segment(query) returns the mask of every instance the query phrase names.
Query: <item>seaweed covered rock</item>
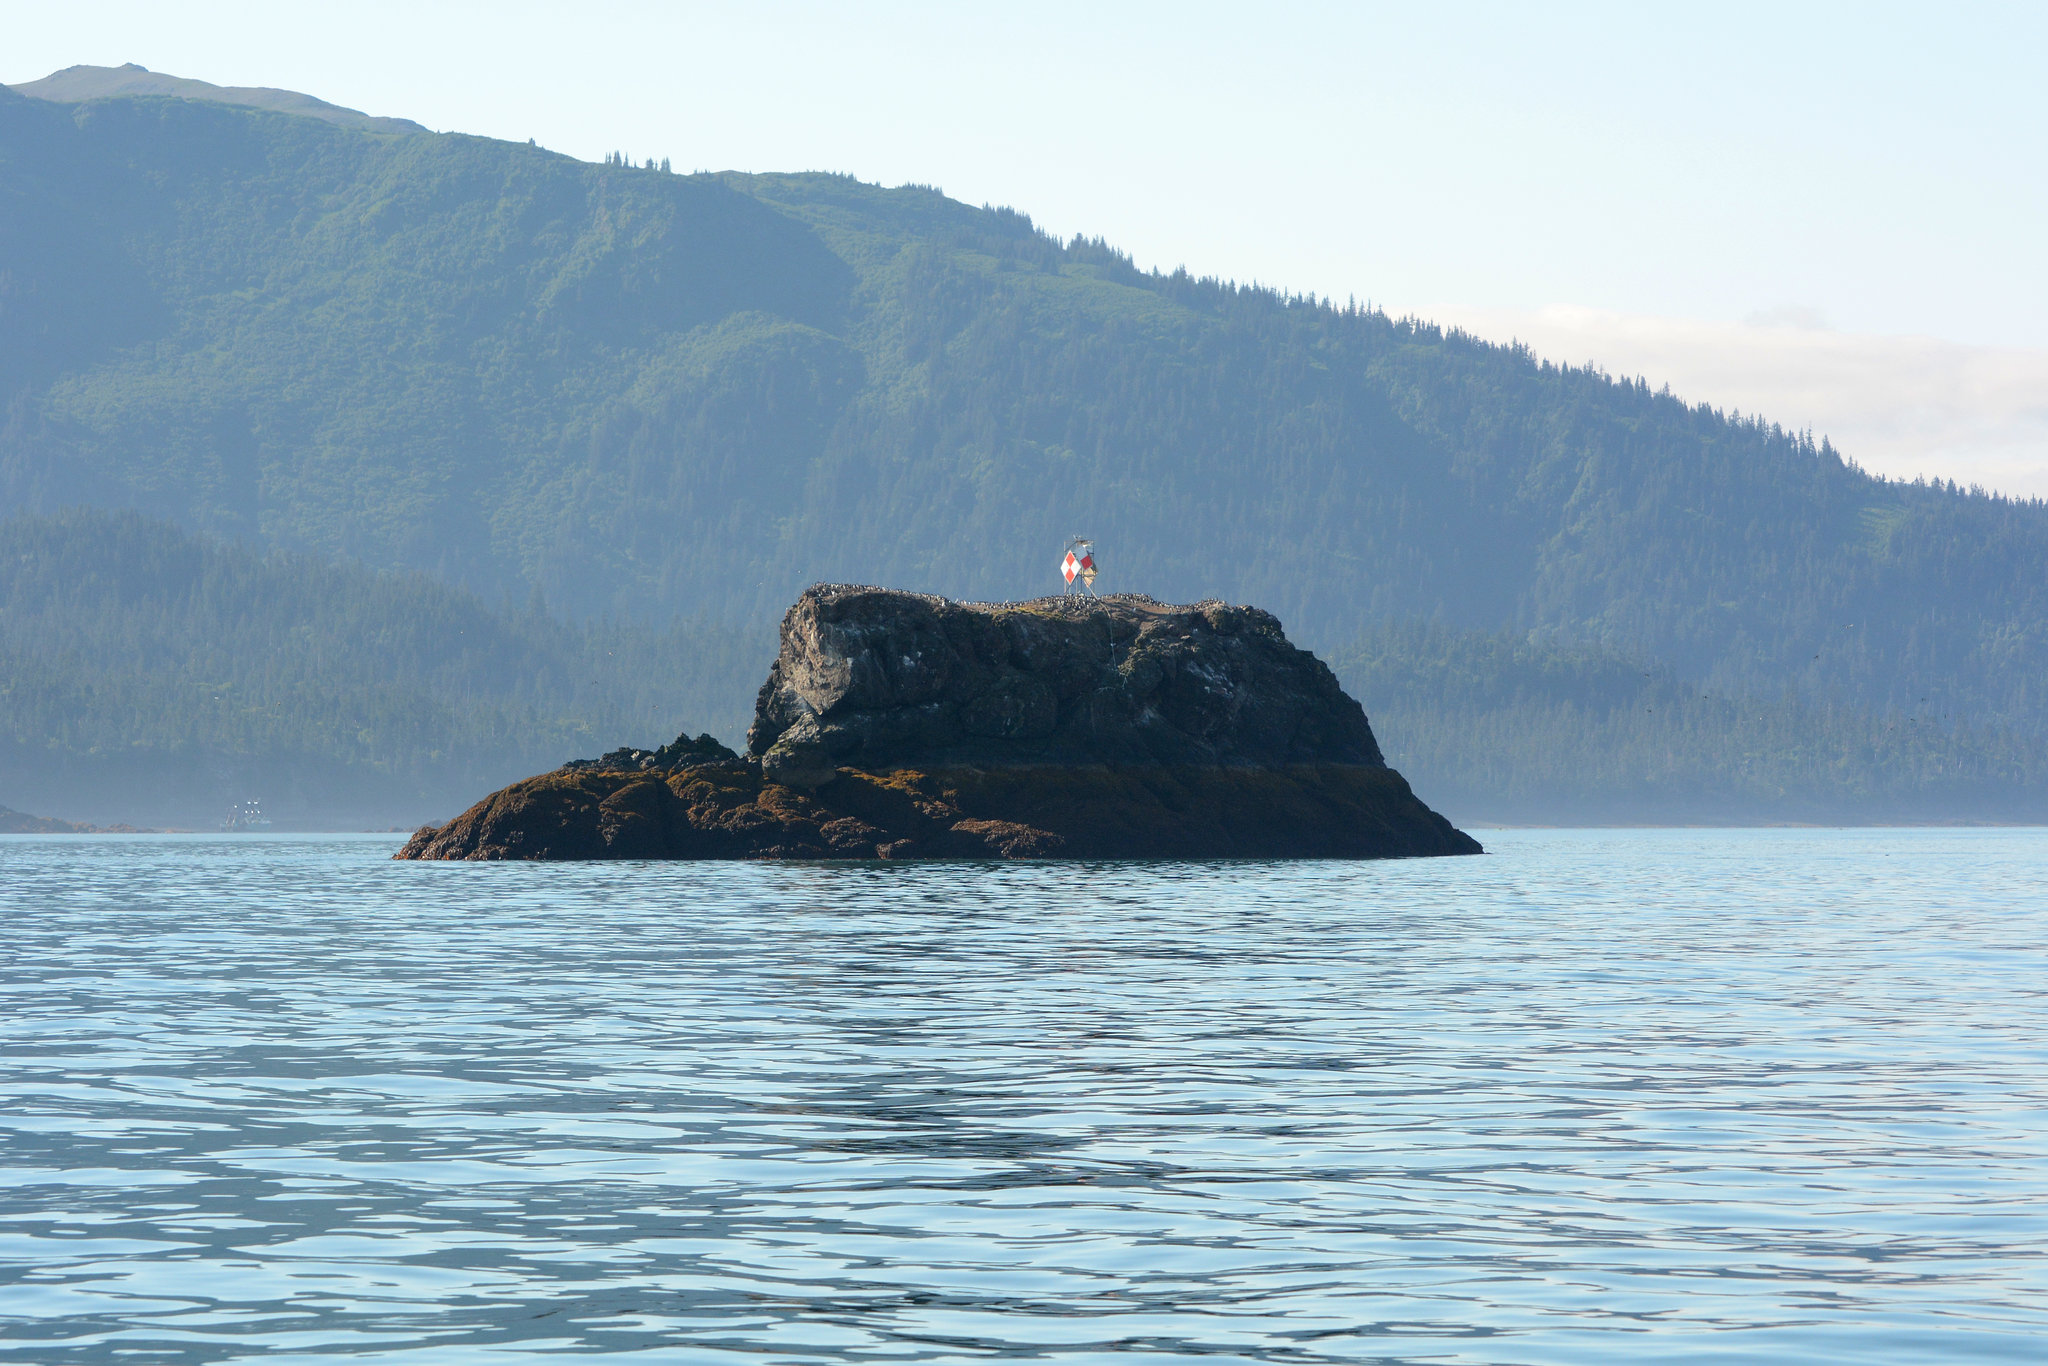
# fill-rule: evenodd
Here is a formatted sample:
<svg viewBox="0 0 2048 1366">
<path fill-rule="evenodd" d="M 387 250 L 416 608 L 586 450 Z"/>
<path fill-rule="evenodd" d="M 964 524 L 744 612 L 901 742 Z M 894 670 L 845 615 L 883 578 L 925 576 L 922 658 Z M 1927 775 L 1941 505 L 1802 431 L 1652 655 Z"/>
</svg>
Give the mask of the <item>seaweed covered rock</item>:
<svg viewBox="0 0 2048 1366">
<path fill-rule="evenodd" d="M 1177 608 L 1138 595 L 981 605 L 873 588 L 822 586 L 808 590 L 784 618 L 779 655 L 760 692 L 745 758 L 704 735 L 652 750 L 622 749 L 508 786 L 444 826 L 419 830 L 398 857 L 426 859 L 1364 858 L 1480 852 L 1477 844 L 1423 804 L 1384 761 L 1363 711 L 1317 658 L 1291 645 L 1270 613 L 1212 602 Z"/>
<path fill-rule="evenodd" d="M 1256 769 L 1144 766 L 1120 769 L 1056 766 L 873 772 L 845 767 L 812 788 L 774 783 L 757 764 L 732 760 L 668 772 L 625 769 L 556 770 L 504 788 L 445 826 L 421 829 L 400 853 L 401 858 L 474 860 L 1046 858 L 1370 858 L 1477 852 L 1479 846 L 1417 800 L 1399 774 L 1383 766 L 1338 765 Z"/>
<path fill-rule="evenodd" d="M 665 772 L 612 769 L 557 770 L 504 788 L 447 826 L 419 831 L 399 857 L 435 859 L 862 859 L 914 857 L 981 858 L 1049 856 L 1063 851 L 1060 837 L 1044 829 L 968 813 L 952 793 L 914 772 L 840 774 L 820 792 L 792 789 L 765 779 L 758 764 L 732 760 Z"/>
</svg>

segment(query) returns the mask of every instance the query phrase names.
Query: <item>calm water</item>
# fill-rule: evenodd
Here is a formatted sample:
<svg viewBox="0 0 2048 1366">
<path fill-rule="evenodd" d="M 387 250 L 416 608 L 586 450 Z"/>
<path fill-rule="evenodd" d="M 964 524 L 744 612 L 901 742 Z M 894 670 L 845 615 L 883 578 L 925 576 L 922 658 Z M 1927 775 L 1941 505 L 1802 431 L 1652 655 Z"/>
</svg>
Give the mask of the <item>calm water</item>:
<svg viewBox="0 0 2048 1366">
<path fill-rule="evenodd" d="M 2048 1346 L 2048 831 L 1492 832 L 1490 858 L 1377 864 L 1016 866 L 420 865 L 385 861 L 396 839 L 4 838 L 0 854 L 0 1361 L 531 1362 L 589 1356 L 648 1362 L 1030 1361 L 1503 1362 L 2042 1360 Z"/>
</svg>

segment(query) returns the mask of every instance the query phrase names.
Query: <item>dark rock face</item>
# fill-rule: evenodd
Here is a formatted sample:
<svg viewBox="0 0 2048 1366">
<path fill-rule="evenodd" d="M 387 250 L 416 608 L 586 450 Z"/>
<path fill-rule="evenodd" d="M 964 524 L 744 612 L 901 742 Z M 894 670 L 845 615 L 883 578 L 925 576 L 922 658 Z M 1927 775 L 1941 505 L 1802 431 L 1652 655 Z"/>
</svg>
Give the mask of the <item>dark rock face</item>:
<svg viewBox="0 0 2048 1366">
<path fill-rule="evenodd" d="M 1215 603 L 1173 608 L 1136 595 L 987 606 L 871 588 L 824 586 L 807 591 L 784 619 L 780 653 L 760 693 L 745 759 L 704 735 L 652 750 L 622 749 L 508 786 L 444 826 L 421 829 L 397 857 L 424 859 L 1366 858 L 1481 852 L 1478 844 L 1421 803 L 1383 759 L 1362 710 L 1315 657 L 1292 646 L 1269 613 Z"/>
<path fill-rule="evenodd" d="M 1320 660 L 1288 643 L 1278 620 L 1262 610 L 1211 603 L 1176 608 L 1137 594 L 1095 599 L 1052 597 L 1019 604 L 985 605 L 871 588 L 824 586 L 808 590 L 784 618 L 779 656 L 760 694 L 748 749 L 772 776 L 800 784 L 823 780 L 839 767 L 1053 764 L 1262 767 L 1296 764 L 1384 764 L 1364 713 Z"/>
</svg>

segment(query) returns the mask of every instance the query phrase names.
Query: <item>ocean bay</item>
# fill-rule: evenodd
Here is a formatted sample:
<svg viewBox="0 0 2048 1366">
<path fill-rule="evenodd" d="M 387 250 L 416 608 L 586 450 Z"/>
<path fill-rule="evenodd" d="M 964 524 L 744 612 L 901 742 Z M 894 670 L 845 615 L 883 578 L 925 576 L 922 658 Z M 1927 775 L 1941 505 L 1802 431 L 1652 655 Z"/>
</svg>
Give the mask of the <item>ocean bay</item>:
<svg viewBox="0 0 2048 1366">
<path fill-rule="evenodd" d="M 395 838 L 0 837 L 5 1063 L 0 1065 L 0 1345 L 16 1361 L 525 1360 L 544 1354 L 703 1361 L 1209 1359 L 1267 1361 L 1925 1360 L 2031 1358 L 2048 1321 L 2047 832 L 2031 829 L 1480 831 L 1488 857 L 1380 862 L 845 865 L 390 863 Z"/>
</svg>

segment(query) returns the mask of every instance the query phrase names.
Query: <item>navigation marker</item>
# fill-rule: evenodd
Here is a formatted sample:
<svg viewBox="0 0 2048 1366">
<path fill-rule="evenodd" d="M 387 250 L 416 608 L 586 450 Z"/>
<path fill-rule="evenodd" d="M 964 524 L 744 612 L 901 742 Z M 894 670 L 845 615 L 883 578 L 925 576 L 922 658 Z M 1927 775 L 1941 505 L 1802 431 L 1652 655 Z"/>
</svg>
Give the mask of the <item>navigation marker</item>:
<svg viewBox="0 0 2048 1366">
<path fill-rule="evenodd" d="M 1067 585 L 1067 594 L 1072 595 L 1075 578 L 1079 577 L 1087 594 L 1094 597 L 1092 585 L 1097 575 L 1098 568 L 1092 549 L 1092 541 L 1083 537 L 1070 537 L 1059 568 Z"/>
</svg>

